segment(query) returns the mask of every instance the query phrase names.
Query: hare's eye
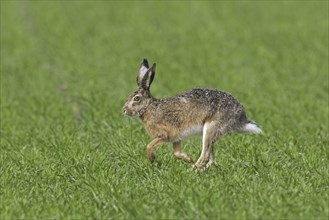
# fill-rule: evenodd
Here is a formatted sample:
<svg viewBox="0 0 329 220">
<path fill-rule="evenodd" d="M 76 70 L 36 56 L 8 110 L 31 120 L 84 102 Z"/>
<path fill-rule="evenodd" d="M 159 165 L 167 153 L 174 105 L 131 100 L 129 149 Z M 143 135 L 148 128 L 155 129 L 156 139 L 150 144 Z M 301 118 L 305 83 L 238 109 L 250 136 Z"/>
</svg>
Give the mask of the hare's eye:
<svg viewBox="0 0 329 220">
<path fill-rule="evenodd" d="M 133 101 L 137 101 L 136 102 L 140 101 L 140 96 L 135 96 L 133 99 Z"/>
</svg>

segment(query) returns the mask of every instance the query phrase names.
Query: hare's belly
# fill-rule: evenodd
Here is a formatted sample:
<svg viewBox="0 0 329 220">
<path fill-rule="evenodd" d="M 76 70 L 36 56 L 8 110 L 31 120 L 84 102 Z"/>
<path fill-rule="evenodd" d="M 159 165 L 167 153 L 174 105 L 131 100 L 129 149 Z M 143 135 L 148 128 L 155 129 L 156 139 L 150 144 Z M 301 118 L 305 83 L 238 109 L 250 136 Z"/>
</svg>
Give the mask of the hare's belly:
<svg viewBox="0 0 329 220">
<path fill-rule="evenodd" d="M 195 125 L 197 126 L 193 126 L 185 129 L 181 131 L 177 138 L 178 139 L 183 139 L 189 136 L 195 135 L 199 135 L 202 134 L 203 130 L 203 126 L 201 125 Z"/>
</svg>

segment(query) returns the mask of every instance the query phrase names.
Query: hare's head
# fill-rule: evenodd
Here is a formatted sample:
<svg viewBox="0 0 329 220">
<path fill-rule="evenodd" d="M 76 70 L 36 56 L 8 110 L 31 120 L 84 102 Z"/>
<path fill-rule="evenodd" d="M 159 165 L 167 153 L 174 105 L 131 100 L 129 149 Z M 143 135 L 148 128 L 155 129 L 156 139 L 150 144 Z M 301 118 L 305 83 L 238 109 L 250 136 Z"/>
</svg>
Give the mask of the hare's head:
<svg viewBox="0 0 329 220">
<path fill-rule="evenodd" d="M 136 80 L 138 87 L 138 89 L 129 96 L 125 104 L 124 105 L 123 110 L 124 114 L 125 114 L 129 116 L 141 116 L 145 111 L 149 104 L 152 102 L 153 98 L 150 92 L 150 86 L 154 78 L 156 65 L 155 62 L 150 69 L 148 63 L 148 62 L 145 58 L 140 65 L 139 71 Z"/>
</svg>

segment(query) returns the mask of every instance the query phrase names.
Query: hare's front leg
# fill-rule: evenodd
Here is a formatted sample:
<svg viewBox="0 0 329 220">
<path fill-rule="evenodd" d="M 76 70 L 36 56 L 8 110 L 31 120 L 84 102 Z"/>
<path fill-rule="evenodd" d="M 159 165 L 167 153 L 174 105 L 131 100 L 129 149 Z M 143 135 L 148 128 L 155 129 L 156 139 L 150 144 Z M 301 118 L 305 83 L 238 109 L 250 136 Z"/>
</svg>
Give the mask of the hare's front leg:
<svg viewBox="0 0 329 220">
<path fill-rule="evenodd" d="M 150 162 L 153 163 L 155 159 L 155 155 L 154 151 L 156 147 L 160 146 L 161 144 L 165 143 L 165 140 L 161 138 L 155 138 L 155 139 L 151 141 L 152 142 L 147 145 L 147 155 Z"/>
<path fill-rule="evenodd" d="M 185 153 L 186 152 L 181 151 L 181 143 L 180 141 L 178 142 L 174 142 L 173 144 L 173 148 L 174 154 L 177 158 L 181 159 L 186 162 L 191 163 L 193 162 L 193 160 L 190 156 Z"/>
</svg>

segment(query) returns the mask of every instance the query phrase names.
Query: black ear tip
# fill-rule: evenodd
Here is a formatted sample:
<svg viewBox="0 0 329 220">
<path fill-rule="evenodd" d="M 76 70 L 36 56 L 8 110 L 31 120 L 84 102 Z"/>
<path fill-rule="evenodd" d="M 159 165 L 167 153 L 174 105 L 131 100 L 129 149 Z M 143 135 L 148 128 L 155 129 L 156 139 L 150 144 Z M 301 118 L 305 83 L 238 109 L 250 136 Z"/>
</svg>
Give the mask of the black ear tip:
<svg viewBox="0 0 329 220">
<path fill-rule="evenodd" d="M 144 67 L 149 68 L 149 63 L 148 63 L 146 58 L 144 58 L 141 63 L 141 66 L 146 66 Z"/>
<path fill-rule="evenodd" d="M 143 58 L 142 63 L 141 64 L 146 67 L 149 68 L 148 62 L 146 58 Z"/>
<path fill-rule="evenodd" d="M 156 67 L 156 63 L 153 63 L 153 64 L 150 69 L 150 70 L 155 71 Z"/>
</svg>

